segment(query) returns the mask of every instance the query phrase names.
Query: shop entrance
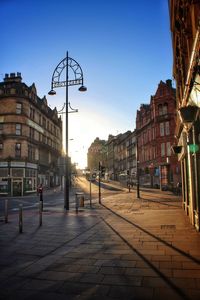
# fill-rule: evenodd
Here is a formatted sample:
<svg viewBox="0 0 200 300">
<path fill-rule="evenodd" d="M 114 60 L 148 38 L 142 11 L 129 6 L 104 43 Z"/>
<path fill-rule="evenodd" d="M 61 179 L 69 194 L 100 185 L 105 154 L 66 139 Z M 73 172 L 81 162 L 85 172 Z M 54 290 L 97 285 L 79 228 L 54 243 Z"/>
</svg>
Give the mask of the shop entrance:
<svg viewBox="0 0 200 300">
<path fill-rule="evenodd" d="M 12 192 L 13 196 L 22 196 L 23 192 L 22 194 L 22 180 L 20 179 L 17 179 L 13 180 L 12 188 Z"/>
</svg>

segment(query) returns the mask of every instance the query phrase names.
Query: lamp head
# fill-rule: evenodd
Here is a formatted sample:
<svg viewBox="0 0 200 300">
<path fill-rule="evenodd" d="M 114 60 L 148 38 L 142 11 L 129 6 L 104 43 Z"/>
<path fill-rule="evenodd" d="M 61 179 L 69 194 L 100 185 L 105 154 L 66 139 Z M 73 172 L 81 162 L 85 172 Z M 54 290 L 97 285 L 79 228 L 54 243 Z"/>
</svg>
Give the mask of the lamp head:
<svg viewBox="0 0 200 300">
<path fill-rule="evenodd" d="M 84 92 L 87 91 L 87 86 L 86 88 L 83 84 L 82 86 L 80 86 L 79 90 L 80 92 Z"/>
<path fill-rule="evenodd" d="M 56 91 L 52 89 L 47 93 L 50 95 L 55 95 L 56 93 Z"/>
</svg>

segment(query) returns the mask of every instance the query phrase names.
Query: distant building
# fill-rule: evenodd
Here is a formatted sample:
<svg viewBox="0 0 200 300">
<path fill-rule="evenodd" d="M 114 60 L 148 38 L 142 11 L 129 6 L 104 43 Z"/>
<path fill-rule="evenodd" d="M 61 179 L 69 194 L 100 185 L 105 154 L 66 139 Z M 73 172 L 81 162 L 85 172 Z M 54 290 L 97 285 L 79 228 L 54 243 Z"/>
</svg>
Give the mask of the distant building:
<svg viewBox="0 0 200 300">
<path fill-rule="evenodd" d="M 96 138 L 89 148 L 88 151 L 88 166 L 89 170 L 93 172 L 98 171 L 99 167 L 99 161 L 105 167 L 105 171 L 104 178 L 111 180 L 120 181 L 125 186 L 130 178 L 132 182 L 135 182 L 136 174 L 136 162 L 135 158 L 136 148 L 136 139 L 135 132 L 127 131 L 128 132 L 118 134 L 117 136 L 109 135 L 107 141 Z"/>
<path fill-rule="evenodd" d="M 138 163 L 140 184 L 145 186 L 158 187 L 162 189 L 167 189 L 175 187 L 178 181 L 180 181 L 180 164 L 179 164 L 176 156 L 171 151 L 171 147 L 175 142 L 174 132 L 175 132 L 176 107 L 175 90 L 172 86 L 171 80 L 167 80 L 166 82 L 160 81 L 155 95 L 151 97 L 150 104 L 142 104 L 140 108 L 137 112 L 136 121 L 136 128 L 138 156 Z"/>
<path fill-rule="evenodd" d="M 200 145 L 200 62 L 200 1 L 178 0 L 169 0 L 170 10 L 170 21 L 172 36 L 173 60 L 173 74 L 176 81 L 176 86 L 177 108 L 178 112 L 176 122 L 177 124 L 175 133 L 177 138 L 174 149 L 176 152 L 181 165 L 182 175 L 182 180 L 183 206 L 186 213 L 189 217 L 190 221 L 199 232 L 200 228 Z"/>
<path fill-rule="evenodd" d="M 42 99 L 38 97 L 35 85 L 28 86 L 22 82 L 21 73 L 6 74 L 3 82 L 0 82 L 0 195 L 21 196 L 36 191 L 38 183 L 48 187 L 52 187 L 60 184 L 60 177 L 58 160 L 61 155 L 62 147 L 62 122 L 57 113 L 56 108 L 52 110 L 47 104 L 47 100 L 44 96 Z"/>
<path fill-rule="evenodd" d="M 99 170 L 99 163 L 100 161 L 102 165 L 107 166 L 107 149 L 106 142 L 105 140 L 101 140 L 97 137 L 92 143 L 88 149 L 87 157 L 87 161 L 88 167 L 90 170 L 91 171 Z"/>
<path fill-rule="evenodd" d="M 117 135 L 116 144 L 115 142 L 114 151 L 114 169 L 115 179 L 119 181 L 127 181 L 128 169 L 128 154 L 129 138 L 131 134 L 131 131 L 127 131 L 127 132 Z"/>
</svg>

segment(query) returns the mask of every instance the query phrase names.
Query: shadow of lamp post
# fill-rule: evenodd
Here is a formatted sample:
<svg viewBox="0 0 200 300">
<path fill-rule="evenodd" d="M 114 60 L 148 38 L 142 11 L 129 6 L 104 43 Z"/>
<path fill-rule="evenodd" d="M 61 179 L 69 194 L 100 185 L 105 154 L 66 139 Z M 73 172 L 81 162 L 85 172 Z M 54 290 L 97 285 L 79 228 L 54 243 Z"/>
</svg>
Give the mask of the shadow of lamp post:
<svg viewBox="0 0 200 300">
<path fill-rule="evenodd" d="M 83 92 L 87 90 L 87 89 L 83 84 L 83 73 L 81 68 L 77 61 L 68 56 L 68 51 L 65 58 L 58 64 L 53 73 L 52 78 L 51 85 L 51 89 L 48 94 L 51 95 L 55 95 L 56 93 L 57 92 L 53 89 L 55 88 L 62 87 L 66 87 L 66 101 L 65 105 L 66 109 L 66 165 L 65 174 L 64 195 L 64 208 L 69 211 L 69 188 L 70 184 L 69 173 L 69 166 L 68 145 L 68 116 L 69 110 L 68 112 L 68 107 L 69 105 L 71 109 L 70 103 L 68 101 L 68 86 L 77 85 L 82 85 L 79 87 L 79 91 Z M 61 78 L 61 75 L 64 70 L 65 70 L 65 78 L 64 82 Z M 71 71 L 70 74 L 74 78 L 69 78 L 69 70 Z"/>
</svg>

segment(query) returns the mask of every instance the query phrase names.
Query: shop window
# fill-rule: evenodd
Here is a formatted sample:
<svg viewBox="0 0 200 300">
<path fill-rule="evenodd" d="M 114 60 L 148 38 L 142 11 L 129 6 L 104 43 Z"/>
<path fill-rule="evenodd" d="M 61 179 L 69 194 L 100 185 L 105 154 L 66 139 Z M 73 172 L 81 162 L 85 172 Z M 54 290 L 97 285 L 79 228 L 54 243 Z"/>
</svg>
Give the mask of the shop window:
<svg viewBox="0 0 200 300">
<path fill-rule="evenodd" d="M 21 114 L 22 112 L 22 104 L 20 103 L 16 103 L 16 114 Z"/>
<path fill-rule="evenodd" d="M 21 157 L 21 144 L 20 143 L 16 143 L 15 146 L 15 157 L 17 158 Z"/>
<path fill-rule="evenodd" d="M 0 181 L 0 193 L 8 193 L 8 179 L 6 178 L 1 178 Z"/>
<path fill-rule="evenodd" d="M 0 177 L 8 177 L 8 169 L 6 168 L 0 168 Z"/>
<path fill-rule="evenodd" d="M 12 168 L 12 177 L 24 177 L 24 169 L 22 168 Z"/>
<path fill-rule="evenodd" d="M 21 135 L 21 124 L 16 124 L 16 135 Z"/>
</svg>

